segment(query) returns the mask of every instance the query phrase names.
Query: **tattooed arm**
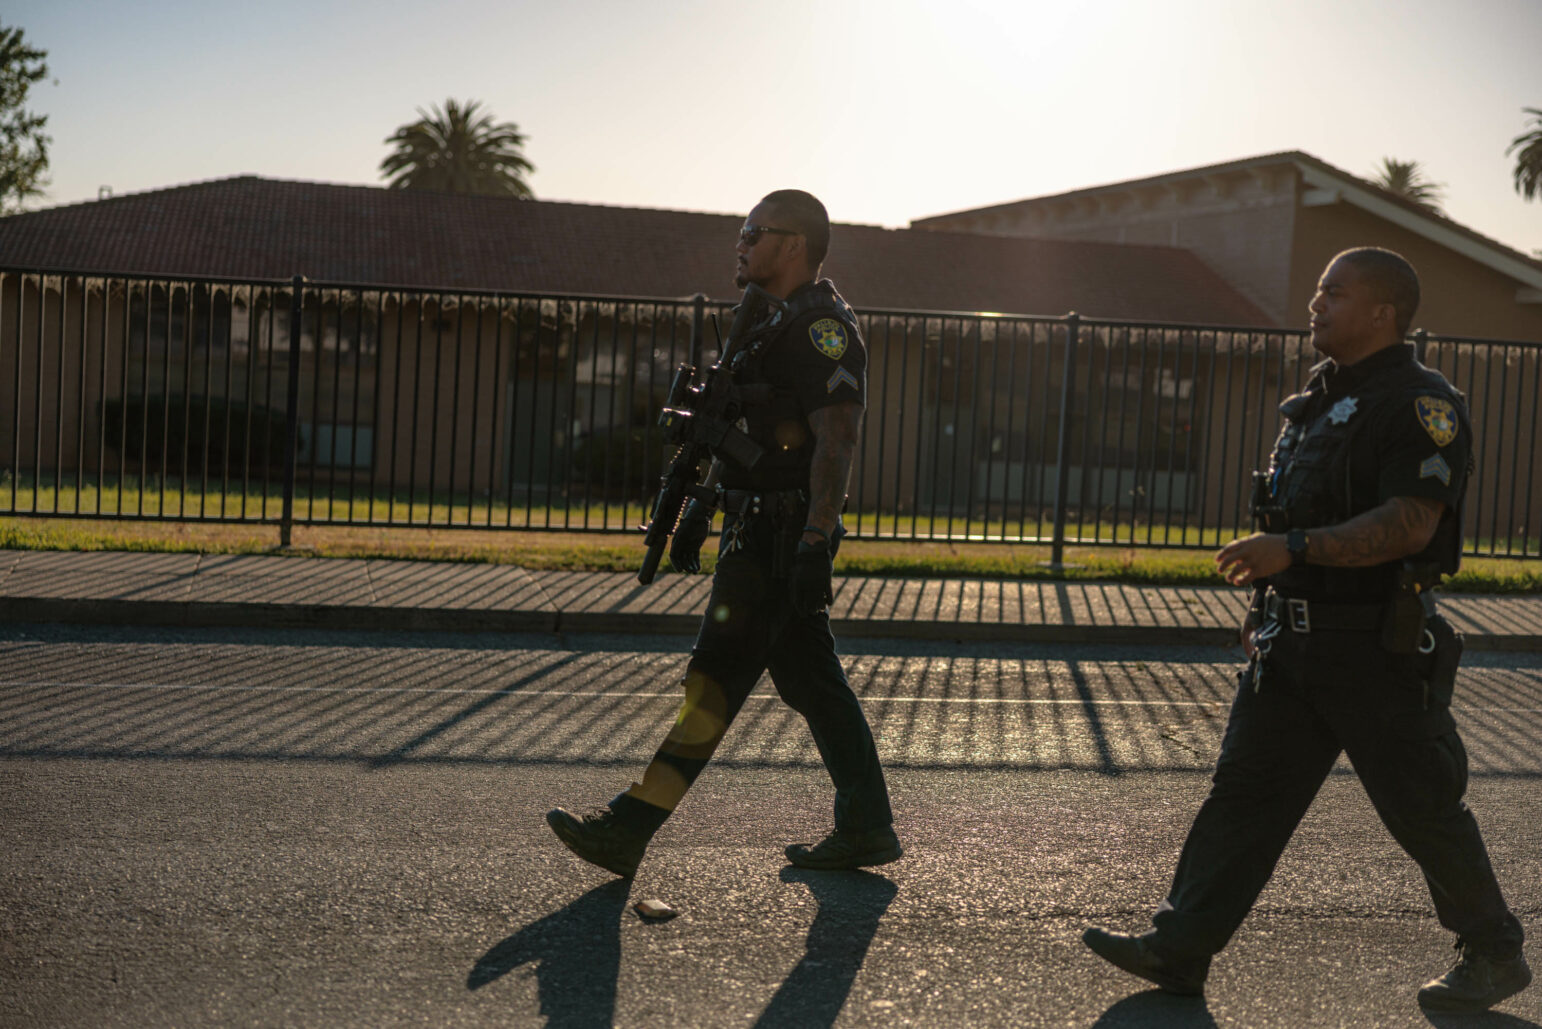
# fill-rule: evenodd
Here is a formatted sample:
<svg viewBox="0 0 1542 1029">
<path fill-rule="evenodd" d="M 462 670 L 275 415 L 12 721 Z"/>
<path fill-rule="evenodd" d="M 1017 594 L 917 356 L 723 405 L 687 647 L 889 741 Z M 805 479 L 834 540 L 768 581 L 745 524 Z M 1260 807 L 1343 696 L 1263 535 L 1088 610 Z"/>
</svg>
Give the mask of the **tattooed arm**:
<svg viewBox="0 0 1542 1029">
<path fill-rule="evenodd" d="M 1419 552 L 1427 546 L 1435 534 L 1444 506 L 1441 502 L 1423 498 L 1393 497 L 1378 507 L 1334 526 L 1310 531 L 1306 558 L 1309 563 L 1346 567 L 1363 567 L 1382 564 Z"/>
<path fill-rule="evenodd" d="M 1375 508 L 1336 525 L 1308 530 L 1307 561 L 1312 564 L 1345 567 L 1367 567 L 1386 563 L 1422 551 L 1433 537 L 1445 505 L 1438 501 L 1423 498 L 1394 497 Z M 1231 583 L 1240 586 L 1285 570 L 1291 564 L 1283 534 L 1257 533 L 1230 543 L 1216 555 L 1217 571 Z"/>
<path fill-rule="evenodd" d="M 856 402 L 843 402 L 819 408 L 809 413 L 808 421 L 815 438 L 810 474 L 810 505 L 806 523 L 828 533 L 833 533 L 840 516 L 861 427 L 863 407 Z M 822 538 L 814 533 L 804 533 L 803 540 L 812 544 Z"/>
</svg>

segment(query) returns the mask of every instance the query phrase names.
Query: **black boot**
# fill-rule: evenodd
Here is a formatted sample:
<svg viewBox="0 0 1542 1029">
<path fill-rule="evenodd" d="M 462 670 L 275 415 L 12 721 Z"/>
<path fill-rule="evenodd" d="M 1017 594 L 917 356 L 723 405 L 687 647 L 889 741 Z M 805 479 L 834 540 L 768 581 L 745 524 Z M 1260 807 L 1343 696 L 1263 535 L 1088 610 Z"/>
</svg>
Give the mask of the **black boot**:
<svg viewBox="0 0 1542 1029">
<path fill-rule="evenodd" d="M 835 830 L 817 844 L 793 844 L 786 847 L 783 853 L 791 863 L 802 868 L 829 870 L 850 869 L 885 864 L 896 860 L 903 855 L 903 850 L 891 825 L 882 828 L 863 831 Z"/>
<path fill-rule="evenodd" d="M 1432 1011 L 1465 1012 L 1483 1011 L 1526 988 L 1533 977 L 1522 953 L 1506 959 L 1496 958 L 1477 951 L 1465 940 L 1459 939 L 1455 945 L 1460 955 L 1455 965 L 1444 975 L 1425 984 L 1418 993 L 1420 1005 Z"/>
<path fill-rule="evenodd" d="M 634 877 L 651 836 L 636 831 L 620 823 L 615 811 L 609 807 L 600 807 L 579 817 L 559 807 L 547 813 L 547 822 L 558 837 L 572 852 L 584 860 L 623 877 Z"/>
<path fill-rule="evenodd" d="M 1188 996 L 1201 996 L 1210 963 L 1210 958 L 1179 958 L 1159 952 L 1154 946 L 1155 933 L 1137 935 L 1114 932 L 1098 928 L 1089 928 L 1083 934 L 1082 941 L 1099 956 L 1123 970 L 1154 983 L 1169 993 Z"/>
</svg>

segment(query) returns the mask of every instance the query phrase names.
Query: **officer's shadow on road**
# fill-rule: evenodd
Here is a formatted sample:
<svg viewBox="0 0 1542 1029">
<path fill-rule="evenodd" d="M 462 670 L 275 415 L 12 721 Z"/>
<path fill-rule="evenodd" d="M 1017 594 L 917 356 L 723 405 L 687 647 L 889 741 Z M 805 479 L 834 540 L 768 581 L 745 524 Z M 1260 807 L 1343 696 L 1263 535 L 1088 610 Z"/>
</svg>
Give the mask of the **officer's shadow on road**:
<svg viewBox="0 0 1542 1029">
<path fill-rule="evenodd" d="M 541 1014 L 546 1017 L 549 1029 L 613 1026 L 621 955 L 620 926 L 631 888 L 631 879 L 616 879 L 587 892 L 568 905 L 528 925 L 491 948 L 476 963 L 467 977 L 467 988 L 474 991 L 488 985 L 522 965 L 534 963 Z"/>
<path fill-rule="evenodd" d="M 755 1023 L 756 1029 L 783 1027 L 821 1029 L 832 1025 L 843 1008 L 881 920 L 899 889 L 887 877 L 867 872 L 811 871 L 788 866 L 779 875 L 783 882 L 805 884 L 819 905 L 807 936 L 804 955 L 788 975 Z"/>
<path fill-rule="evenodd" d="M 1158 989 L 1149 989 L 1123 998 L 1108 1009 L 1093 1025 L 1093 1029 L 1216 1029 L 1217 1025 L 1203 998 L 1175 996 Z"/>
</svg>

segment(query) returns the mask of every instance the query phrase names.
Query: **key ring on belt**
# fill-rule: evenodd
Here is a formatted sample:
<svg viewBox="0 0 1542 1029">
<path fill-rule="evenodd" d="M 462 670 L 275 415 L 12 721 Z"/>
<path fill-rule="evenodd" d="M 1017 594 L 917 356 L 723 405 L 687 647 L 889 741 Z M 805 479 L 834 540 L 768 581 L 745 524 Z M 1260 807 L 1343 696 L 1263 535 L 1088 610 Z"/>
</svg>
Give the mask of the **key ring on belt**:
<svg viewBox="0 0 1542 1029">
<path fill-rule="evenodd" d="M 1282 629 L 1281 623 L 1276 620 L 1270 620 L 1253 632 L 1254 659 L 1259 660 L 1268 655 L 1272 648 L 1273 640 L 1278 636 Z"/>
</svg>

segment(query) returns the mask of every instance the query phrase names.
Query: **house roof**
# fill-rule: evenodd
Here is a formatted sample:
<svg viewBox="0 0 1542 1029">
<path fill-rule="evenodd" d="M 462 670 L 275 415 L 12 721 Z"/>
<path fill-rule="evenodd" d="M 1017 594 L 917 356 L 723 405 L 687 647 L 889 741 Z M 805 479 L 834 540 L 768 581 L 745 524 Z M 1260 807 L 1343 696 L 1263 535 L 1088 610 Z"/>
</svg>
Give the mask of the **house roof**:
<svg viewBox="0 0 1542 1029">
<path fill-rule="evenodd" d="M 1360 208 L 1514 278 L 1529 290 L 1542 290 L 1542 261 L 1516 250 L 1442 215 L 1302 151 L 1286 151 L 1141 178 L 912 220 L 912 227 L 924 228 L 966 214 L 1004 213 L 1042 204 L 1155 188 L 1196 179 L 1211 179 L 1273 167 L 1291 166 L 1298 172 L 1304 187 L 1300 202 L 1307 207 L 1343 202 Z"/>
<path fill-rule="evenodd" d="M 743 216 L 421 192 L 243 176 L 108 198 L 0 218 L 0 267 L 168 276 L 286 279 L 296 274 L 327 282 L 628 296 L 681 297 L 703 292 L 719 300 L 733 297 L 734 241 Z M 946 310 L 1058 315 L 1073 310 L 1092 317 L 1267 326 L 1270 319 L 1187 250 L 1165 247 L 1007 238 L 963 233 L 835 224 L 825 271 L 858 309 Z"/>
</svg>

